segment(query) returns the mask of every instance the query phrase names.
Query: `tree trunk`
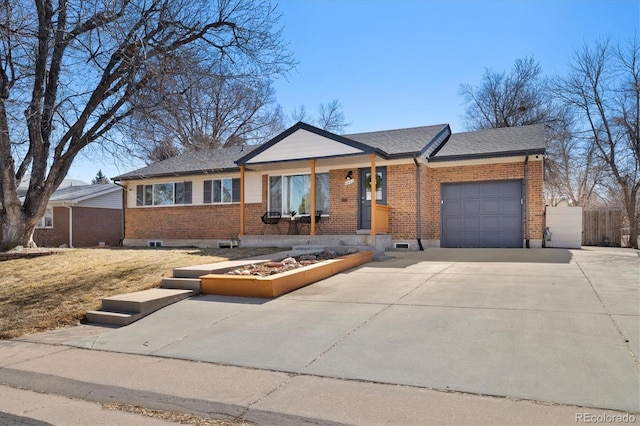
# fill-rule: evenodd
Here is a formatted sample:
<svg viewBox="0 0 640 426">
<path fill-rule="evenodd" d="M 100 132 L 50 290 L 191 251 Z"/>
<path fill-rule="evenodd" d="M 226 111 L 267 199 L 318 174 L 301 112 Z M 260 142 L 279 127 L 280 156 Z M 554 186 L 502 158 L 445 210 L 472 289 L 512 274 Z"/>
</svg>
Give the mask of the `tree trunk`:
<svg viewBox="0 0 640 426">
<path fill-rule="evenodd" d="M 2 242 L 1 247 L 4 249 L 12 248 L 19 245 L 31 248 L 36 246 L 33 237 L 34 231 L 36 226 L 35 222 L 27 220 L 20 209 L 6 209 L 6 213 L 2 218 Z"/>
<path fill-rule="evenodd" d="M 630 191 L 631 195 L 625 201 L 625 205 L 628 219 L 629 227 L 629 247 L 636 249 L 638 249 L 638 234 L 637 230 L 638 226 L 637 205 L 637 188 L 634 188 Z"/>
</svg>

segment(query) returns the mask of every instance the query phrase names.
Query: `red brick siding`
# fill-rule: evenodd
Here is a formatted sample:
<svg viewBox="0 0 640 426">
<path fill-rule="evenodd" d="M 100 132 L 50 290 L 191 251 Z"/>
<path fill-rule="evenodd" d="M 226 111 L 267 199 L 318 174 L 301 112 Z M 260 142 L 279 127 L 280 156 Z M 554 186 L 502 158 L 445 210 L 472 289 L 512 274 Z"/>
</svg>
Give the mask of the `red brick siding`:
<svg viewBox="0 0 640 426">
<path fill-rule="evenodd" d="M 65 207 L 53 207 L 53 228 L 37 228 L 34 233 L 34 242 L 41 247 L 57 247 L 64 244 L 69 244 L 69 209 Z"/>
<path fill-rule="evenodd" d="M 106 209 L 82 207 L 73 207 L 73 225 L 72 242 L 74 247 L 95 247 L 101 242 L 114 246 L 118 244 L 121 237 L 122 219 L 122 211 L 115 209 Z M 69 245 L 69 209 L 65 207 L 53 207 L 53 228 L 37 228 L 34 233 L 34 240 L 38 246 L 47 247 L 57 247 L 64 244 Z"/>
<path fill-rule="evenodd" d="M 239 232 L 239 216 L 240 208 L 239 204 L 222 205 L 176 206 L 165 207 L 131 208 L 127 209 L 125 217 L 126 223 L 126 239 L 132 239 L 226 239 L 236 237 Z"/>
<path fill-rule="evenodd" d="M 387 166 L 387 205 L 391 208 L 389 217 L 391 234 L 394 239 L 411 239 L 416 237 L 417 211 L 416 182 L 416 168 L 415 164 L 408 164 L 404 165 L 397 165 Z"/>
</svg>

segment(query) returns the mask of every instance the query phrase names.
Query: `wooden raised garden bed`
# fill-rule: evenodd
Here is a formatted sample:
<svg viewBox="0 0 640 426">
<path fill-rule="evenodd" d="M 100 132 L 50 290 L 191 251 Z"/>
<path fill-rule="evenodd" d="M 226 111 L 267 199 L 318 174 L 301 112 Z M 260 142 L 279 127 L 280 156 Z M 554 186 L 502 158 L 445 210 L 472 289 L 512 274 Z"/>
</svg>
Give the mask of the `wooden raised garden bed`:
<svg viewBox="0 0 640 426">
<path fill-rule="evenodd" d="M 243 275 L 209 274 L 200 277 L 201 283 L 201 293 L 206 294 L 247 297 L 266 298 L 274 298 L 341 272 L 371 261 L 373 257 L 373 252 L 365 251 L 350 254 L 333 259 L 329 259 L 324 261 L 292 270 L 266 276 Z"/>
</svg>

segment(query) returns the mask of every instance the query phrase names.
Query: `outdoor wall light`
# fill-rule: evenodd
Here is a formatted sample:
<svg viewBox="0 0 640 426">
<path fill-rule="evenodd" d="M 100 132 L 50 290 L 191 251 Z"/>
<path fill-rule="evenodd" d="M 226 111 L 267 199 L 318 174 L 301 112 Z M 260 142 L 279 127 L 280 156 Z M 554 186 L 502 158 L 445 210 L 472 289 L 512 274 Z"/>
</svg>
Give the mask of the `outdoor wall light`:
<svg viewBox="0 0 640 426">
<path fill-rule="evenodd" d="M 345 180 L 349 180 L 352 179 L 353 172 L 350 170 L 349 170 L 345 178 Z"/>
</svg>

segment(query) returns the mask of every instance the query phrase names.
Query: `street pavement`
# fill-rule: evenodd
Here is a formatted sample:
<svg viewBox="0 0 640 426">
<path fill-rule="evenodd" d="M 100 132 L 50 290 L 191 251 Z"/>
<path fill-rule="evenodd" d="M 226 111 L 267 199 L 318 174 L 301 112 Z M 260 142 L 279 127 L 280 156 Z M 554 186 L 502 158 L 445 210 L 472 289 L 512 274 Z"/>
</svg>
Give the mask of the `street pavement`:
<svg viewBox="0 0 640 426">
<path fill-rule="evenodd" d="M 424 252 L 394 253 L 388 261 L 374 262 L 330 278 L 274 300 L 201 296 L 178 302 L 124 328 L 113 329 L 85 326 L 0 342 L 0 384 L 97 403 L 111 401 L 210 416 L 240 418 L 261 424 L 573 424 L 599 412 L 603 419 L 623 421 L 624 412 L 640 413 L 640 258 L 635 250 L 591 247 L 580 250 L 548 249 L 429 249 Z M 7 387 L 0 387 L 0 411 L 20 416 L 4 403 Z"/>
</svg>

